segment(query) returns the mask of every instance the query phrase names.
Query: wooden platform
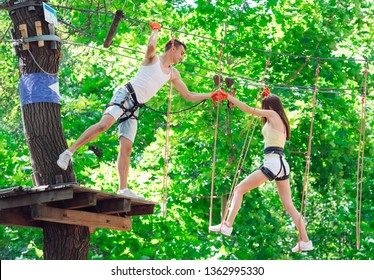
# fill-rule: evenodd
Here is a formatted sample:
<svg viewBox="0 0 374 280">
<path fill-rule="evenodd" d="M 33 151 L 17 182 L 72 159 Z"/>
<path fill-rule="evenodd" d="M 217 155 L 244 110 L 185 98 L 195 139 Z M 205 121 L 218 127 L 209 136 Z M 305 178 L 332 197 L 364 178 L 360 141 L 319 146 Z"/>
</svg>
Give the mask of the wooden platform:
<svg viewBox="0 0 374 280">
<path fill-rule="evenodd" d="M 0 190 L 0 224 L 10 226 L 32 227 L 43 228 L 44 222 L 50 222 L 75 225 L 85 226 L 89 227 L 91 232 L 98 228 L 104 228 L 127 231 L 132 229 L 132 216 L 153 214 L 156 202 L 133 198 L 86 188 L 82 187 L 77 183 L 68 183 L 58 185 L 29 188 L 25 188 L 19 187 Z"/>
</svg>

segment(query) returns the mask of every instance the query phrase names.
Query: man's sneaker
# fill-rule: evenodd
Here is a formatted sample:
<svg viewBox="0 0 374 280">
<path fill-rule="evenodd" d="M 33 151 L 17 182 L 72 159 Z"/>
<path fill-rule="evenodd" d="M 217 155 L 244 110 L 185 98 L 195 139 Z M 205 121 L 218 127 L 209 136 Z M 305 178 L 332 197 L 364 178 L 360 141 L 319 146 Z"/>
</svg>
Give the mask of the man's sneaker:
<svg viewBox="0 0 374 280">
<path fill-rule="evenodd" d="M 229 227 L 224 223 L 222 224 L 217 225 L 213 226 L 211 226 L 210 225 L 209 230 L 215 232 L 219 232 L 227 236 L 230 236 L 232 232 L 233 228 L 234 227 Z"/>
<path fill-rule="evenodd" d="M 136 194 L 134 192 L 127 188 L 123 189 L 120 189 L 118 192 L 119 195 L 121 195 L 137 199 L 145 199 L 144 197 Z"/>
<path fill-rule="evenodd" d="M 66 170 L 68 166 L 73 154 L 68 150 L 66 150 L 61 154 L 59 155 L 59 159 L 57 160 L 57 164 L 61 169 Z"/>
<path fill-rule="evenodd" d="M 311 240 L 310 240 L 306 242 L 302 241 L 299 241 L 301 242 L 296 245 L 296 246 L 292 248 L 292 252 L 307 251 L 313 250 L 313 245 Z"/>
</svg>

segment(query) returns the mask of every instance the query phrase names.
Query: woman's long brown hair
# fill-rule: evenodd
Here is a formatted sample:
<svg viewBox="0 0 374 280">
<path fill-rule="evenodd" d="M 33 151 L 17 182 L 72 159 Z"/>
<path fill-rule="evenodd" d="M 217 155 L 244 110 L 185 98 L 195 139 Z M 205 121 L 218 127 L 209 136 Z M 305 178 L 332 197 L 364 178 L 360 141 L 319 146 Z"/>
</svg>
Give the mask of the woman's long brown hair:
<svg viewBox="0 0 374 280">
<path fill-rule="evenodd" d="M 262 99 L 262 109 L 271 109 L 278 113 L 278 114 L 281 118 L 286 128 L 286 139 L 289 140 L 290 138 L 290 126 L 289 121 L 285 112 L 284 109 L 283 105 L 280 98 L 277 95 L 271 94 Z M 262 121 L 264 125 L 267 121 L 267 118 L 263 117 Z"/>
</svg>

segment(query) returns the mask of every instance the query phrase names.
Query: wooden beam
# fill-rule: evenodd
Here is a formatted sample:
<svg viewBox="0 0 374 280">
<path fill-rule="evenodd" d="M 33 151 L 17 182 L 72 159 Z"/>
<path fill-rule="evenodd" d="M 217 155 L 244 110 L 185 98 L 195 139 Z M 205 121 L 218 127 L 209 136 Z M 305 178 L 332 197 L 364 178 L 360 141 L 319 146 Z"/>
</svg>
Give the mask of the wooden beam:
<svg viewBox="0 0 374 280">
<path fill-rule="evenodd" d="M 23 194 L 18 196 L 6 197 L 0 199 L 0 210 L 2 209 L 19 207 L 48 202 L 64 200 L 73 198 L 73 188 L 65 188 L 63 189 L 55 189 L 47 191 L 28 193 Z"/>
<path fill-rule="evenodd" d="M 117 213 L 126 212 L 131 210 L 131 201 L 130 199 L 122 198 L 113 198 L 115 199 L 111 199 L 99 200 L 97 201 L 97 205 L 95 209 L 95 212 L 100 213 L 110 214 Z"/>
<path fill-rule="evenodd" d="M 131 211 L 126 213 L 125 215 L 128 216 L 133 216 L 146 215 L 153 214 L 154 212 L 154 204 L 145 204 L 141 205 L 132 205 L 131 207 Z"/>
<path fill-rule="evenodd" d="M 7 226 L 16 226 L 25 227 L 42 228 L 44 222 L 32 220 L 30 216 L 30 211 L 29 207 L 25 207 L 28 209 L 19 208 L 13 209 L 9 209 L 1 210 L 0 213 L 0 224 Z"/>
<path fill-rule="evenodd" d="M 72 199 L 65 200 L 49 203 L 48 202 L 48 206 L 67 209 L 75 209 L 87 207 L 91 206 L 95 206 L 97 202 L 95 193 L 74 193 L 74 195 Z"/>
<path fill-rule="evenodd" d="M 57 223 L 77 225 L 82 226 L 86 226 L 90 228 L 105 228 L 124 231 L 132 230 L 132 222 L 131 217 L 124 217 L 102 214 L 93 213 L 80 211 L 76 210 L 69 210 L 54 208 L 42 205 L 32 205 L 31 208 L 31 219 Z"/>
</svg>

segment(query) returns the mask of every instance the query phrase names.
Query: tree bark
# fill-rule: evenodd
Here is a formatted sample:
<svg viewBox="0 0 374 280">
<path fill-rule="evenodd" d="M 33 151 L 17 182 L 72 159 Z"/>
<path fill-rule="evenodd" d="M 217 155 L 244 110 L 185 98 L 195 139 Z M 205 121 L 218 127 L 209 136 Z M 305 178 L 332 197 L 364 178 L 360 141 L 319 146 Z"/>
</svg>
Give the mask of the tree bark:
<svg viewBox="0 0 374 280">
<path fill-rule="evenodd" d="M 33 173 L 33 181 L 35 186 L 44 185 L 53 185 L 57 183 L 70 182 L 75 182 L 75 176 L 70 164 L 66 171 L 61 170 L 56 164 L 59 154 L 67 148 L 67 143 L 62 129 L 60 110 L 60 103 L 41 102 L 28 104 L 22 106 L 22 113 L 24 132 L 30 153 Z M 87 259 L 90 237 L 88 227 L 51 223 L 46 223 L 44 227 L 44 259 Z M 61 53 L 61 44 L 57 42 L 57 49 L 51 49 L 51 41 L 44 41 L 44 47 L 39 47 L 37 42 L 29 42 L 29 50 L 24 50 L 22 45 L 16 48 L 19 58 L 19 66 L 20 76 L 36 73 L 48 73 L 57 75 Z M 8 11 L 14 25 L 15 36 L 18 40 L 22 37 L 19 27 L 22 24 L 26 24 L 27 28 L 28 37 L 36 36 L 36 32 L 35 21 L 41 21 L 43 35 L 50 35 L 48 24 L 44 19 L 43 7 L 39 5 L 13 9 L 11 8 L 18 7 L 12 5 Z"/>
<path fill-rule="evenodd" d="M 90 233 L 88 227 L 61 224 L 51 223 L 46 223 L 44 226 L 44 259 L 53 260 L 86 260 L 88 256 L 89 247 L 90 239 Z"/>
</svg>

